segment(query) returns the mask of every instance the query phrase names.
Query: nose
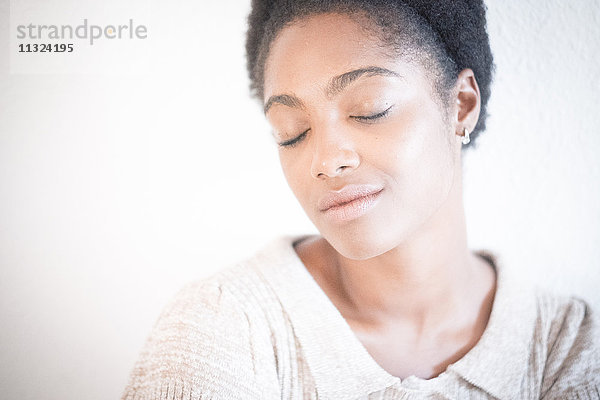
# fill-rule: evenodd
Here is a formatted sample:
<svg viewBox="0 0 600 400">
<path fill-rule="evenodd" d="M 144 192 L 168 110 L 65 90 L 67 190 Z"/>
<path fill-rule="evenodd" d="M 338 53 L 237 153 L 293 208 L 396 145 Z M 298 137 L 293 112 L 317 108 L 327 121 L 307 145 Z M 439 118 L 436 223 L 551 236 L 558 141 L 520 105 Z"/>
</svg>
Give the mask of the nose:
<svg viewBox="0 0 600 400">
<path fill-rule="evenodd" d="M 354 145 L 346 132 L 330 132 L 322 130 L 319 132 L 315 132 L 314 141 L 313 155 L 311 167 L 311 175 L 317 179 L 323 179 L 327 177 L 333 178 L 342 174 L 346 174 L 357 168 L 360 163 L 359 157 L 354 148 Z"/>
</svg>

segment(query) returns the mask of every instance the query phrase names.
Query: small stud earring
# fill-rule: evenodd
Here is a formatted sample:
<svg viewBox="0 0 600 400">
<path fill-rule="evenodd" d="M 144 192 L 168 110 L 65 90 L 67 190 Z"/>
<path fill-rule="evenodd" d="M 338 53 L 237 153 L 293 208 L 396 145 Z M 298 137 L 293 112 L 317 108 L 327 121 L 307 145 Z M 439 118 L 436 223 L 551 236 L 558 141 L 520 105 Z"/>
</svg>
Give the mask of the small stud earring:
<svg viewBox="0 0 600 400">
<path fill-rule="evenodd" d="M 470 138 L 469 136 L 470 134 L 466 127 L 464 128 L 463 129 L 463 133 L 464 135 L 462 140 L 462 144 L 468 144 L 470 142 Z"/>
</svg>

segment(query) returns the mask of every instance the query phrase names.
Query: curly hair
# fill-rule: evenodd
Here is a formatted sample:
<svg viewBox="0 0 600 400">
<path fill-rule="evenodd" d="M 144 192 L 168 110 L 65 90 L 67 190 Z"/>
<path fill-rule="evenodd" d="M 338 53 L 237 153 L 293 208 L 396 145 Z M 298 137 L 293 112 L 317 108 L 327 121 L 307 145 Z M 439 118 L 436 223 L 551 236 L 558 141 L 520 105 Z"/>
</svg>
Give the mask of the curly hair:
<svg viewBox="0 0 600 400">
<path fill-rule="evenodd" d="M 246 57 L 251 96 L 263 102 L 264 68 L 270 47 L 276 36 L 284 27 L 298 20 L 322 13 L 343 13 L 356 20 L 369 32 L 375 33 L 392 55 L 405 57 L 410 61 L 419 61 L 431 77 L 435 91 L 447 111 L 452 88 L 461 70 L 471 67 L 479 87 L 481 98 L 481 107 L 478 121 L 471 135 L 471 142 L 462 149 L 474 146 L 479 133 L 485 130 L 488 100 L 495 66 L 486 29 L 486 8 L 482 0 L 406 0 L 402 1 L 370 0 L 252 0 L 251 10 L 248 16 L 248 29 L 246 33 Z"/>
</svg>

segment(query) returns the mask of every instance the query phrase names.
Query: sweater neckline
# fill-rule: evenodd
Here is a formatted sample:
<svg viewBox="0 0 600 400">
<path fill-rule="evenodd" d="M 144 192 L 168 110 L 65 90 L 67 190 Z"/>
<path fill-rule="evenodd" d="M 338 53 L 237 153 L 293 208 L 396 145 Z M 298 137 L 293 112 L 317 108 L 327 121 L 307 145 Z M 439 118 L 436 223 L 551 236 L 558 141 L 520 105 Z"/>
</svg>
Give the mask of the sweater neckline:
<svg viewBox="0 0 600 400">
<path fill-rule="evenodd" d="M 335 310 L 335 314 L 340 317 L 335 319 L 335 323 L 339 322 L 340 329 L 353 333 L 349 337 L 353 343 L 350 348 L 361 349 L 356 354 L 360 353 L 362 359 L 364 358 L 363 362 L 367 364 L 373 364 L 373 371 L 389 380 L 394 385 L 414 386 L 416 388 L 424 388 L 444 379 L 448 372 L 448 368 L 436 376 L 428 379 L 419 377 L 413 374 L 405 378 L 398 377 L 391 374 L 380 365 L 368 352 L 366 348 L 354 332 L 354 331 L 346 319 L 320 286 L 306 267 L 306 266 L 294 248 L 296 244 L 311 237 L 313 235 L 303 235 L 291 239 L 290 245 L 292 249 L 295 264 L 301 264 L 302 269 L 308 273 L 311 279 Z M 487 252 L 486 261 L 491 261 L 492 265 L 496 274 L 498 274 L 497 268 L 494 256 Z"/>
<path fill-rule="evenodd" d="M 392 375 L 379 365 L 369 353 L 340 312 L 312 276 L 294 249 L 294 244 L 313 235 L 282 235 L 273 241 L 261 254 L 270 258 L 270 262 L 257 262 L 262 273 L 284 305 L 314 377 L 318 392 L 325 398 L 356 398 L 388 388 L 405 393 L 422 393 L 448 387 L 449 382 L 459 376 L 498 398 L 510 397 L 505 388 L 511 386 L 510 381 L 523 373 L 533 325 L 530 302 L 532 298 L 526 288 L 507 273 L 498 255 L 494 252 L 482 249 L 474 252 L 491 261 L 496 272 L 496 290 L 490 316 L 486 327 L 478 342 L 461 358 L 448 366 L 445 371 L 433 378 L 425 379 L 412 375 L 404 379 Z M 496 363 L 502 359 L 505 370 L 498 370 Z M 514 324 L 515 318 L 525 323 Z"/>
</svg>

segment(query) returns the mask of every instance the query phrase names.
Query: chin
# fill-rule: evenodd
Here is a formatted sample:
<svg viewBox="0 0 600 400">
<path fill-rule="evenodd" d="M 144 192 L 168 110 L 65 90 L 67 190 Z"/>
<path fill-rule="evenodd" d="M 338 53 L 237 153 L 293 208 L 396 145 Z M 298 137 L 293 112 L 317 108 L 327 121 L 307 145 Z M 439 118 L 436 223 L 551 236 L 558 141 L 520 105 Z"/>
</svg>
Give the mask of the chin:
<svg viewBox="0 0 600 400">
<path fill-rule="evenodd" d="M 388 251 L 394 247 L 392 240 L 386 239 L 385 232 L 381 232 L 381 229 L 375 229 L 357 225 L 355 226 L 342 226 L 319 230 L 324 239 L 341 255 L 346 258 L 354 260 L 365 260 L 375 257 Z"/>
</svg>

